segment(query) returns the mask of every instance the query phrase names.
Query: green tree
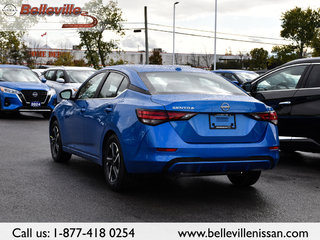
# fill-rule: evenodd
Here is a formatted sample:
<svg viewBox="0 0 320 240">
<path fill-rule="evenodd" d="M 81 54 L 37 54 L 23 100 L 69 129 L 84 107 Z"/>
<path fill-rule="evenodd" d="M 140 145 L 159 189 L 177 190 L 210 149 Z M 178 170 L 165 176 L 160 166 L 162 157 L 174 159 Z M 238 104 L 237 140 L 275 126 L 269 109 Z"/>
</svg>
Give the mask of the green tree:
<svg viewBox="0 0 320 240">
<path fill-rule="evenodd" d="M 292 45 L 284 45 L 280 46 L 274 46 L 272 49 L 271 53 L 275 54 L 269 58 L 268 61 L 268 69 L 270 69 L 276 67 L 293 60 L 299 58 L 299 54 L 297 52 L 297 47 Z"/>
<path fill-rule="evenodd" d="M 74 64 L 74 59 L 73 55 L 69 52 L 62 52 L 55 62 L 54 61 L 54 65 L 59 66 L 73 66 Z"/>
<path fill-rule="evenodd" d="M 151 64 L 162 65 L 162 59 L 161 52 L 158 50 L 154 49 L 152 53 L 149 58 L 149 63 Z"/>
<path fill-rule="evenodd" d="M 315 57 L 319 57 L 320 55 L 320 29 L 318 28 L 315 36 L 311 44 L 311 46 L 313 49 L 312 56 Z"/>
<path fill-rule="evenodd" d="M 128 62 L 122 59 L 120 59 L 115 61 L 114 59 L 110 59 L 109 63 L 108 64 L 109 66 L 118 65 L 123 65 L 128 63 Z"/>
<path fill-rule="evenodd" d="M 317 29 L 319 26 L 320 19 L 320 15 L 318 11 L 313 10 L 310 8 L 303 10 L 297 7 L 288 11 L 287 11 L 282 15 L 281 19 L 282 23 L 281 37 L 292 40 L 295 46 L 298 50 L 298 56 L 303 58 L 304 47 L 310 47 L 317 34 Z"/>
<path fill-rule="evenodd" d="M 118 49 L 118 41 L 114 40 L 105 41 L 103 38 L 103 34 L 106 30 L 108 31 L 112 31 L 120 36 L 124 35 L 122 23 L 124 20 L 122 17 L 122 12 L 120 8 L 118 8 L 117 2 L 112 0 L 105 5 L 102 0 L 91 0 L 85 4 L 84 9 L 88 10 L 91 15 L 95 16 L 98 20 L 98 25 L 91 31 L 79 31 L 80 41 L 80 47 L 84 46 L 86 49 L 85 53 L 89 64 L 94 66 L 95 68 L 99 68 L 99 60 L 103 66 L 106 66 L 106 63 L 108 56 L 113 50 Z"/>
<path fill-rule="evenodd" d="M 0 50 L 1 55 L 0 56 L 0 62 L 3 63 L 23 64 L 25 62 L 31 64 L 32 64 L 31 58 L 29 50 L 25 44 L 22 39 L 23 33 L 19 32 L 9 31 L 2 31 L 4 32 L 0 32 Z"/>
<path fill-rule="evenodd" d="M 81 60 L 74 60 L 73 63 L 74 66 L 78 66 L 82 67 L 87 66 L 87 64 L 84 59 L 79 59 Z"/>
<path fill-rule="evenodd" d="M 268 53 L 268 51 L 263 49 L 264 48 L 255 48 L 250 51 L 251 58 L 250 62 L 249 67 L 251 70 L 257 70 L 266 69 L 267 65 Z"/>
</svg>

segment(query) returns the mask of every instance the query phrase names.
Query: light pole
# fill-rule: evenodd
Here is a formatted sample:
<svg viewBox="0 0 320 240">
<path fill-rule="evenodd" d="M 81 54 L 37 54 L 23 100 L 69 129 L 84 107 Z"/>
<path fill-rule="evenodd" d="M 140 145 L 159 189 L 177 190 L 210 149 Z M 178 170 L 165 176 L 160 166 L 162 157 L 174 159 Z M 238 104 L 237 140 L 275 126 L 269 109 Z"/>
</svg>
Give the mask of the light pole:
<svg viewBox="0 0 320 240">
<path fill-rule="evenodd" d="M 217 0 L 215 0 L 215 26 L 214 41 L 214 69 L 212 70 L 216 70 L 216 40 L 217 24 Z"/>
<path fill-rule="evenodd" d="M 148 38 L 148 30 L 147 15 L 147 6 L 145 6 L 144 9 L 145 25 L 145 52 L 146 50 L 145 54 L 146 60 L 145 59 L 145 64 L 149 64 L 149 53 Z"/>
<path fill-rule="evenodd" d="M 173 66 L 175 63 L 175 6 L 180 2 L 175 2 L 173 8 L 173 46 L 172 61 Z"/>
</svg>

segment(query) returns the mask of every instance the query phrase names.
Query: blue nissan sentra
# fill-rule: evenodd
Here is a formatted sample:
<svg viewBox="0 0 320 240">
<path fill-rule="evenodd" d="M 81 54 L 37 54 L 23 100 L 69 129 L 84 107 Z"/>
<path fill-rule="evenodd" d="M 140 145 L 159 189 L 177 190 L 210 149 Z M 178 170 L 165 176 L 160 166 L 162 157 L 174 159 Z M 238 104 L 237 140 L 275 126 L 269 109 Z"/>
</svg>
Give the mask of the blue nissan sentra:
<svg viewBox="0 0 320 240">
<path fill-rule="evenodd" d="M 50 89 L 47 85 L 41 82 L 36 76 L 28 67 L 15 65 L 0 65 L 0 114 L 6 112 L 37 112 L 41 113 L 48 119 L 56 103 L 56 94 L 54 89 Z"/>
<path fill-rule="evenodd" d="M 215 175 L 226 174 L 233 184 L 241 186 L 253 185 L 259 178 L 261 171 L 275 167 L 279 158 L 279 144 L 277 126 L 277 116 L 271 107 L 251 97 L 239 88 L 217 75 L 210 72 L 193 68 L 177 66 L 124 65 L 105 68 L 91 76 L 79 89 L 76 95 L 72 97 L 72 90 L 64 90 L 59 95 L 64 100 L 55 108 L 51 117 L 49 129 L 51 151 L 54 162 L 67 162 L 73 154 L 89 159 L 101 165 L 107 182 L 113 190 L 121 190 L 130 180 L 133 174 L 148 173 L 160 173 L 180 175 Z"/>
</svg>

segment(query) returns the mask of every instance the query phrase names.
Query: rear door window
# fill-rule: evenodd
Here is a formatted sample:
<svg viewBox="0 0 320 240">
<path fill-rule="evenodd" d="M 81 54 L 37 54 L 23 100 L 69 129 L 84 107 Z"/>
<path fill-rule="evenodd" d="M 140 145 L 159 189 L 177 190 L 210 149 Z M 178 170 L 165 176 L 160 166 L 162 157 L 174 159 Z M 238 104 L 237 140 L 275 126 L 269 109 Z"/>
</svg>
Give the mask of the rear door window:
<svg viewBox="0 0 320 240">
<path fill-rule="evenodd" d="M 320 65 L 316 64 L 318 65 L 314 65 L 312 69 L 308 78 L 307 85 L 306 83 L 306 88 L 319 88 L 320 86 Z"/>
<path fill-rule="evenodd" d="M 257 92 L 261 91 L 282 90 L 291 89 L 295 89 L 303 74 L 307 66 L 305 65 L 301 65 L 299 66 L 295 66 L 286 68 L 272 73 L 264 78 L 257 85 Z"/>
<path fill-rule="evenodd" d="M 64 71 L 62 70 L 57 70 L 56 77 L 56 79 L 61 78 L 65 80 L 64 73 Z"/>
<path fill-rule="evenodd" d="M 116 73 L 111 72 L 104 83 L 103 87 L 102 87 L 98 97 L 101 98 L 105 98 L 116 97 L 118 89 L 124 77 L 123 75 Z"/>
</svg>

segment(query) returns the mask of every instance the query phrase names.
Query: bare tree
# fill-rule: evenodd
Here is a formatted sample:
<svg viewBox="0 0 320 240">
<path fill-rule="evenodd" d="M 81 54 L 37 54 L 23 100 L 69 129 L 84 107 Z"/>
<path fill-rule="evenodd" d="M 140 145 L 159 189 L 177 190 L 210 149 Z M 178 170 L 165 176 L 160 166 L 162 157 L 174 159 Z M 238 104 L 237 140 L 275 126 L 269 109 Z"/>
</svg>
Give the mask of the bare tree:
<svg viewBox="0 0 320 240">
<path fill-rule="evenodd" d="M 42 63 L 39 61 L 40 55 L 40 51 L 39 51 L 42 46 L 43 48 L 43 44 L 39 40 L 35 39 L 29 39 L 27 43 L 28 46 L 30 51 L 31 51 L 31 56 L 30 56 L 32 60 L 36 65 Z"/>
<path fill-rule="evenodd" d="M 197 65 L 197 61 L 196 56 L 193 52 L 190 56 L 190 60 L 188 57 L 188 63 L 186 63 L 192 66 L 192 67 L 196 67 Z"/>
<path fill-rule="evenodd" d="M 177 65 L 181 65 L 182 63 L 182 58 L 181 54 L 176 53 L 175 56 L 175 62 Z"/>
<path fill-rule="evenodd" d="M 214 58 L 213 54 L 208 54 L 206 51 L 205 54 L 202 55 L 202 60 L 204 63 L 205 67 L 209 69 L 210 71 L 212 68 L 212 66 Z"/>
</svg>

